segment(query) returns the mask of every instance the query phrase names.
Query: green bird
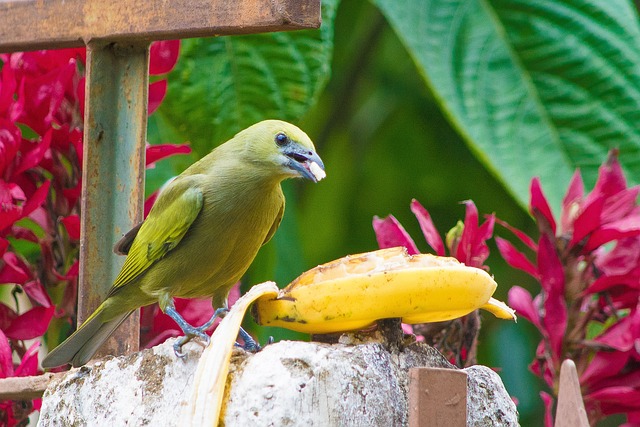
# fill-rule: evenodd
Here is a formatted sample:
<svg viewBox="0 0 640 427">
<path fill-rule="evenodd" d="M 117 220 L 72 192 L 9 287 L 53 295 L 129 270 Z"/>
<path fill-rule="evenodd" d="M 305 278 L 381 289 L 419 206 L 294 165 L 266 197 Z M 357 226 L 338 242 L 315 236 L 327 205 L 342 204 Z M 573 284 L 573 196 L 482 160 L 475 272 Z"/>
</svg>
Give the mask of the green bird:
<svg viewBox="0 0 640 427">
<path fill-rule="evenodd" d="M 317 182 L 325 177 L 324 165 L 309 137 L 296 126 L 282 121 L 266 120 L 245 129 L 188 168 L 162 190 L 147 218 L 127 233 L 115 246 L 115 253 L 128 255 L 105 300 L 87 320 L 65 341 L 48 354 L 41 364 L 49 368 L 71 363 L 74 367 L 87 363 L 107 338 L 135 309 L 157 302 L 162 310 L 176 321 L 185 334 L 173 347 L 178 357 L 184 343 L 197 336 L 208 341 L 205 331 L 226 308 L 226 300 L 230 289 L 246 272 L 261 246 L 270 240 L 280 224 L 285 209 L 285 200 L 280 184 L 284 179 L 301 177 Z M 190 298 L 211 297 L 216 312 L 209 322 L 199 327 L 190 326 L 175 309 L 173 297 Z M 247 335 L 243 335 L 246 345 L 257 347 Z"/>
</svg>

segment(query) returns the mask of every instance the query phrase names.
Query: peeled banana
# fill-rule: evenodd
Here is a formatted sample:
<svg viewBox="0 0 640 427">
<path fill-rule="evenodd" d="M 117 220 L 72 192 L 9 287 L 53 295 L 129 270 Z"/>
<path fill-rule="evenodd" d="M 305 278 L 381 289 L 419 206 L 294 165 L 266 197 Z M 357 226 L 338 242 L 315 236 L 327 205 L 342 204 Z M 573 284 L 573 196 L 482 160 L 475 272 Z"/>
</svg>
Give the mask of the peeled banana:
<svg viewBox="0 0 640 427">
<path fill-rule="evenodd" d="M 377 320 L 387 318 L 401 318 L 404 323 L 414 324 L 449 320 L 463 316 L 479 308 L 486 309 L 498 317 L 516 320 L 515 312 L 505 304 L 491 297 L 497 286 L 492 277 L 484 270 L 466 266 L 453 258 L 435 256 L 428 254 L 409 255 L 404 247 L 396 247 L 345 257 L 314 268 L 304 273 L 279 292 L 278 297 L 268 296 L 259 298 L 251 309 L 258 324 L 281 327 L 307 333 L 329 333 L 362 329 L 371 325 Z"/>
</svg>

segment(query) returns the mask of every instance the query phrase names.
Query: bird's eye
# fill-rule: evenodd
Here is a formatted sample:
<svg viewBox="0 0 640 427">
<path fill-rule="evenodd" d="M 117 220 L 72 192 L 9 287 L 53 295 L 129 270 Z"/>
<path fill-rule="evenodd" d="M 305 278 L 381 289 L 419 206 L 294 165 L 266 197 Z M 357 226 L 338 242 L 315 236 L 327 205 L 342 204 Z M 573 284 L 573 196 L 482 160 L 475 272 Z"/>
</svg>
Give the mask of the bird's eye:
<svg viewBox="0 0 640 427">
<path fill-rule="evenodd" d="M 283 146 L 287 144 L 289 139 L 288 138 L 284 133 L 278 133 L 275 137 L 275 141 L 278 146 Z"/>
</svg>

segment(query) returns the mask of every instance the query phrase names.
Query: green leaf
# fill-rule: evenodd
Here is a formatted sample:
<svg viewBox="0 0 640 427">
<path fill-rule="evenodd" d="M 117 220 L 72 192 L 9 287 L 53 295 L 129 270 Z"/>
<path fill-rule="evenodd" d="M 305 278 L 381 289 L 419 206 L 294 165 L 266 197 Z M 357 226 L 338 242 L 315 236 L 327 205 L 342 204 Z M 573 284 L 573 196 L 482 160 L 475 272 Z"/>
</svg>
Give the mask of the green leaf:
<svg viewBox="0 0 640 427">
<path fill-rule="evenodd" d="M 407 48 L 443 108 L 470 146 L 521 203 L 527 204 L 530 178 L 539 176 L 552 205 L 557 209 L 574 168 L 579 165 L 588 187 L 595 182 L 598 167 L 605 159 L 609 148 L 620 147 L 620 158 L 627 175 L 637 183 L 640 176 L 640 30 L 636 13 L 630 2 L 621 0 L 413 0 L 374 0 Z"/>
<path fill-rule="evenodd" d="M 318 30 L 311 30 L 184 40 L 180 57 L 176 67 L 169 77 L 169 87 L 167 96 L 157 113 L 162 117 L 162 124 L 173 128 L 172 132 L 191 142 L 195 151 L 201 156 L 207 153 L 216 145 L 232 137 L 235 133 L 260 120 L 274 118 L 297 122 L 316 101 L 330 74 L 330 66 L 333 44 L 333 21 L 338 0 L 322 1 L 322 27 Z"/>
</svg>

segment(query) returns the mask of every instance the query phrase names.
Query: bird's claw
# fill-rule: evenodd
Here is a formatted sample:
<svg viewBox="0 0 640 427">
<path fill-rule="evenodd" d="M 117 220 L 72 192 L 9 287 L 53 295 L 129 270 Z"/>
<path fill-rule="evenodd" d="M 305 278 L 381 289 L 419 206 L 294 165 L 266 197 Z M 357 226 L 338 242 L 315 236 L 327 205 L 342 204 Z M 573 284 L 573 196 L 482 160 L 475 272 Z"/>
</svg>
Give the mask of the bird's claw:
<svg viewBox="0 0 640 427">
<path fill-rule="evenodd" d="M 188 341 L 185 336 L 181 336 L 173 345 L 173 349 L 175 354 L 178 358 L 184 359 L 183 358 L 187 355 L 181 351 L 182 346 Z"/>
<path fill-rule="evenodd" d="M 187 331 L 185 331 L 185 335 L 180 337 L 176 341 L 173 345 L 174 352 L 178 358 L 184 358 L 186 354 L 182 352 L 182 346 L 194 339 L 194 338 L 202 341 L 205 347 L 209 344 L 210 340 L 210 336 L 205 332 L 208 326 L 204 325 L 200 327 L 192 327 Z"/>
<path fill-rule="evenodd" d="M 241 327 L 239 331 L 239 335 L 242 339 L 244 341 L 244 345 L 239 345 L 237 342 L 236 345 L 244 349 L 245 351 L 253 353 L 259 352 L 262 348 L 256 340 L 255 340 Z"/>
<path fill-rule="evenodd" d="M 263 348 L 254 340 L 251 341 L 247 342 L 246 341 L 244 345 L 241 345 L 237 344 L 246 351 L 251 353 L 255 353 L 260 351 Z"/>
<path fill-rule="evenodd" d="M 199 327 L 195 327 L 188 324 L 178 313 L 172 304 L 165 311 L 169 316 L 173 318 L 183 331 L 184 335 L 177 339 L 173 346 L 174 352 L 178 358 L 184 358 L 186 354 L 182 352 L 182 346 L 195 338 L 201 340 L 206 347 L 210 343 L 210 338 L 205 331 L 212 326 L 216 319 L 225 317 L 229 310 L 226 308 L 221 308 L 217 309 L 209 321 Z M 237 343 L 235 345 L 242 348 L 246 351 L 254 353 L 259 351 L 263 348 L 242 328 L 240 328 L 239 335 L 244 342 L 244 346 Z M 273 337 L 270 337 L 267 344 L 273 343 Z"/>
</svg>

